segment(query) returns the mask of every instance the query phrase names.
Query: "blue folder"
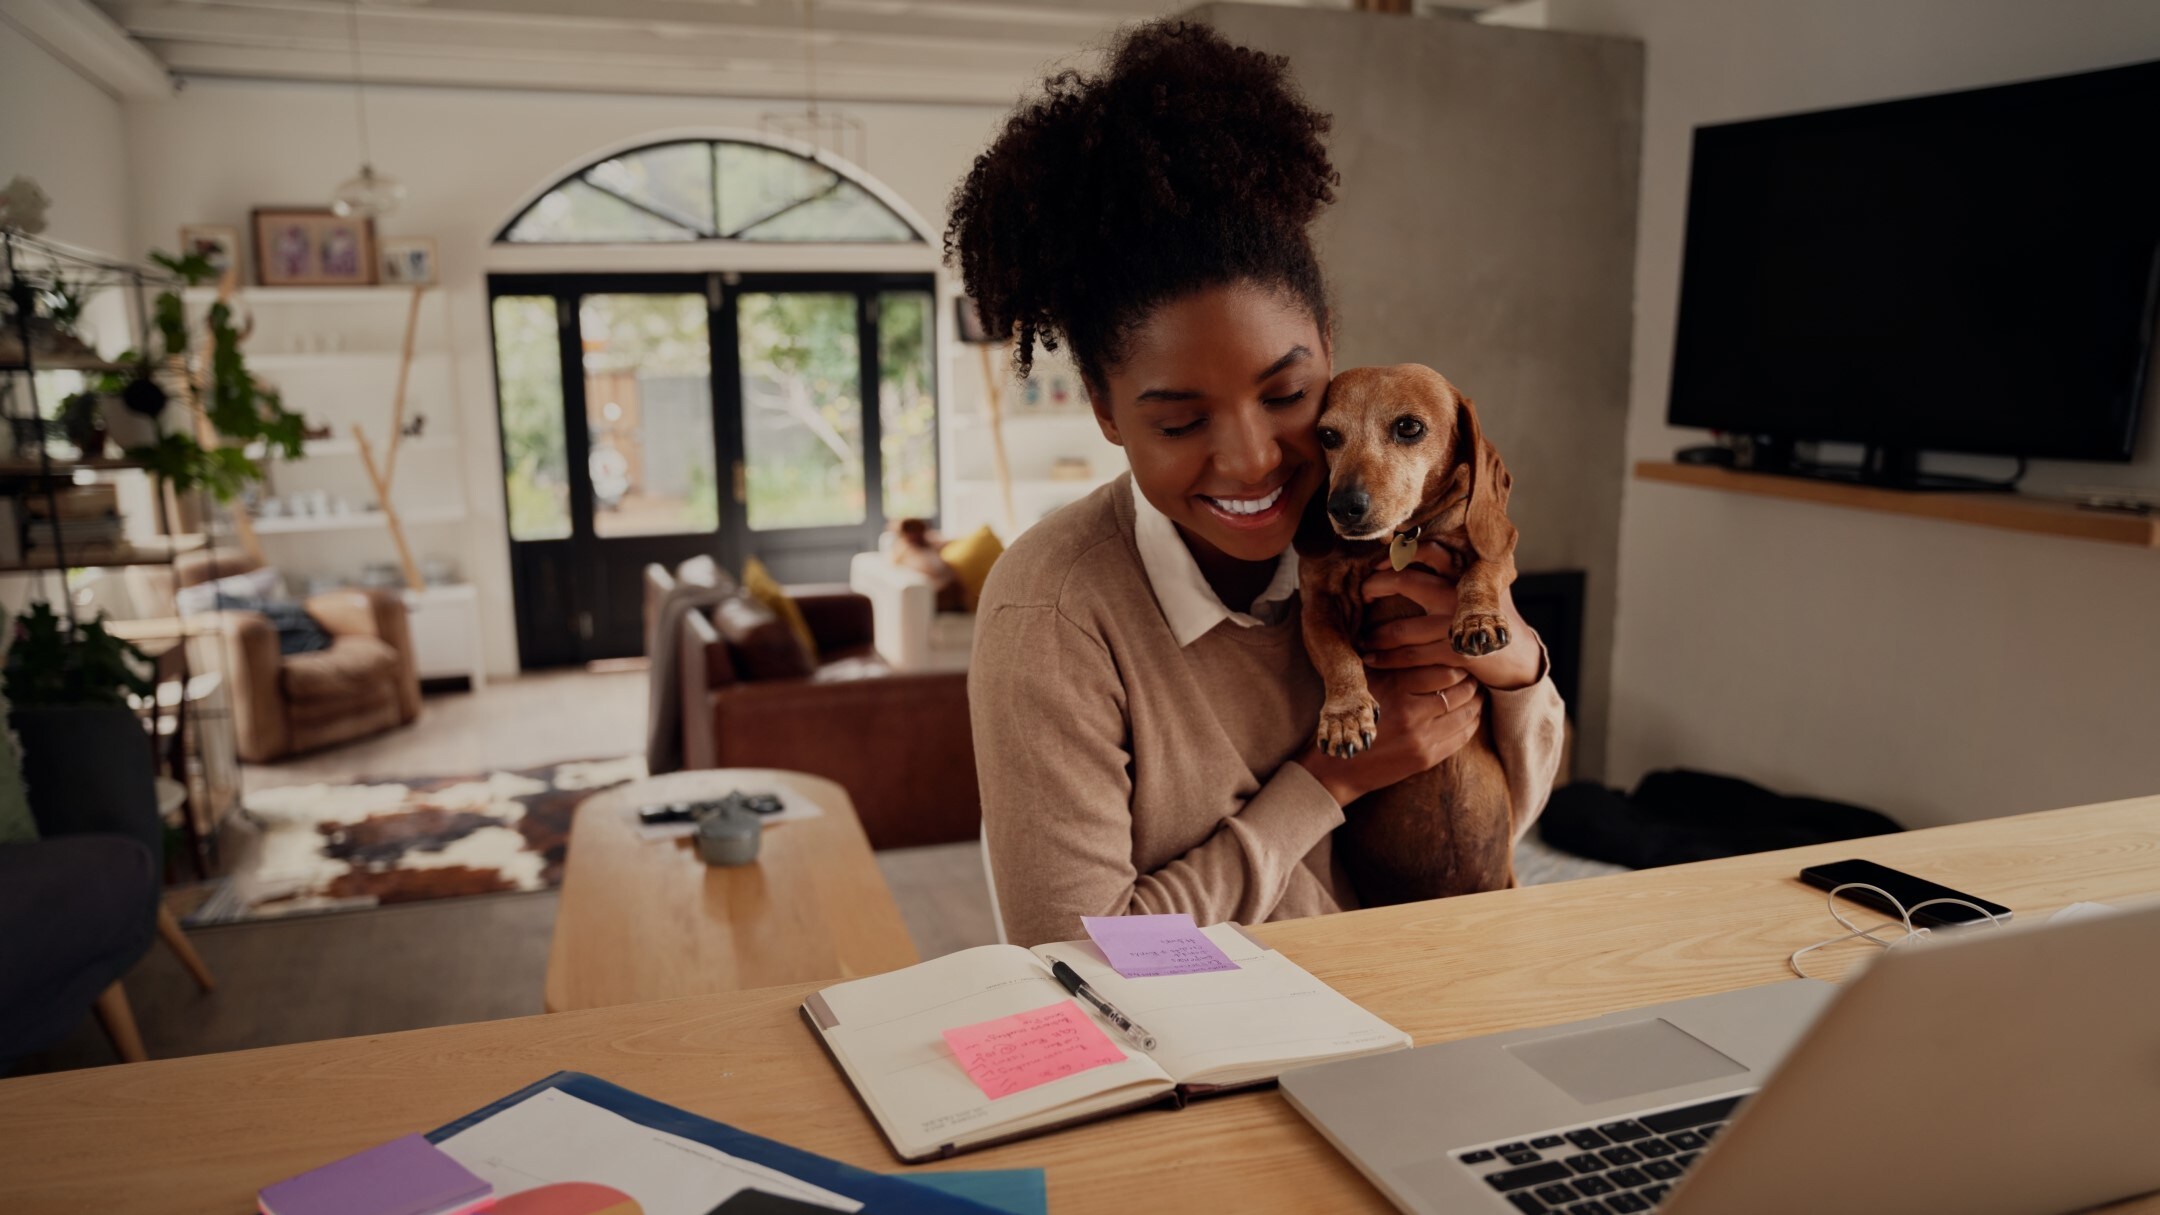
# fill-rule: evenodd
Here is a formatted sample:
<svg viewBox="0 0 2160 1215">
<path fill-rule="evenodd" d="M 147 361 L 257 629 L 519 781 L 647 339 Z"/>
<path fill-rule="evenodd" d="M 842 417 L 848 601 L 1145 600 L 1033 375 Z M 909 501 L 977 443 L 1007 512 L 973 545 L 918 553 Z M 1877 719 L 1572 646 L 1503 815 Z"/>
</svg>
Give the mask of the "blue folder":
<svg viewBox="0 0 2160 1215">
<path fill-rule="evenodd" d="M 689 1139 L 737 1157 L 770 1167 L 799 1180 L 863 1202 L 865 1212 L 877 1215 L 1005 1215 L 1002 1205 L 986 1205 L 940 1188 L 916 1184 L 910 1179 L 869 1172 L 684 1111 L 583 1073 L 562 1071 L 430 1132 L 425 1138 L 436 1144 L 546 1089 L 558 1089 L 644 1126 Z"/>
</svg>

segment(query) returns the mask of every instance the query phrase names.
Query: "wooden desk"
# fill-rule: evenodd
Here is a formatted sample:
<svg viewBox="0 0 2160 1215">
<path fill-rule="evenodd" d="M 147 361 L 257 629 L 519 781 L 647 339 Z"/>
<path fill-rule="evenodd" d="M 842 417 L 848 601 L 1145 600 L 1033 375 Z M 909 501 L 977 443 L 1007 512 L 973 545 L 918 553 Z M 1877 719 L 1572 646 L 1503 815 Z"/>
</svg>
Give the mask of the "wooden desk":
<svg viewBox="0 0 2160 1215">
<path fill-rule="evenodd" d="M 574 815 L 545 985 L 544 1007 L 557 1012 L 814 981 L 831 982 L 903 968 L 920 960 L 844 790 L 835 782 L 804 774 L 758 768 L 675 772 L 594 795 Z M 824 810 L 817 818 L 771 824 L 764 829 L 758 863 L 738 868 L 704 865 L 688 840 L 646 840 L 639 835 L 630 810 L 651 803 L 717 797 L 735 789 L 760 790 L 784 787 Z"/>
<path fill-rule="evenodd" d="M 560 1068 L 582 1069 L 651 1096 L 798 1146 L 880 1171 L 903 1171 L 795 1012 L 806 985 L 0 1081 L 0 1178 L 15 1213 L 242 1213 L 259 1186 L 414 1130 L 430 1129 Z M 1822 894 L 1793 880 L 1801 865 L 1861 855 L 2003 901 L 2029 920 L 2077 900 L 2129 901 L 2160 896 L 2160 796 L 1860 841 L 1263 926 L 1256 934 L 1422 1043 L 1580 1018 L 1653 1002 L 1787 979 L 1786 954 L 1831 934 Z M 928 1168 L 1046 1167 L 1053 1211 L 1387 1211 L 1384 1200 L 1272 1090 L 1128 1116 L 957 1158 Z M 1861 953 L 1824 950 L 1809 959 L 1831 977 Z M 2160 1198 L 2118 1206 L 2118 1211 L 2160 1212 Z"/>
</svg>

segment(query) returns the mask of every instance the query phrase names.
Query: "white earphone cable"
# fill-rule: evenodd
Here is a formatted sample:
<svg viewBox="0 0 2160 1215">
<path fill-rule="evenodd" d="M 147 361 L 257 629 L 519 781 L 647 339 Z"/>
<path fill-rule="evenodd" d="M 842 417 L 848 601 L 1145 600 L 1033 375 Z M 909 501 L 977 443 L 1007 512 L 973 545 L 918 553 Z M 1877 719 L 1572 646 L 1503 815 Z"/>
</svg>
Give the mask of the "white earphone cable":
<svg viewBox="0 0 2160 1215">
<path fill-rule="evenodd" d="M 1967 900 L 1951 897 L 1929 899 L 1907 908 L 1886 890 L 1868 883 L 1850 882 L 1835 886 L 1827 894 L 1829 912 L 1839 924 L 1849 930 L 1843 935 L 1827 939 L 1794 951 L 1788 958 L 1788 966 L 1798 978 L 1811 978 L 1800 966 L 1801 957 L 1816 950 L 1856 939 L 1862 939 L 1885 950 L 1930 936 L 1931 928 L 1914 926 L 1911 915 L 1920 909 L 1940 904 L 1951 904 L 1969 908 L 1980 913 L 1994 926 L 2001 927 L 2003 920 L 1987 909 Z M 1846 916 L 1836 897 L 1843 891 L 1856 888 L 1873 891 L 1898 911 L 1898 918 L 1863 929 Z M 1902 928 L 1902 935 L 1886 940 L 1875 934 L 1889 928 Z"/>
</svg>

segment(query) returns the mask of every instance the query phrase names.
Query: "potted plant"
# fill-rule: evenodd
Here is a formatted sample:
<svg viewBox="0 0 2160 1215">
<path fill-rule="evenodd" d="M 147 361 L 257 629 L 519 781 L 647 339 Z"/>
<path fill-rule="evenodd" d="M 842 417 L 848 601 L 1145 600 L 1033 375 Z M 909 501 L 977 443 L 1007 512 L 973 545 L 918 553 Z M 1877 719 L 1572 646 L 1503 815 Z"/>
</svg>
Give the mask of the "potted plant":
<svg viewBox="0 0 2160 1215">
<path fill-rule="evenodd" d="M 86 390 L 63 398 L 56 412 L 56 418 L 70 442 L 74 444 L 83 460 L 97 459 L 105 454 L 107 431 L 99 395 L 96 391 Z"/>
<path fill-rule="evenodd" d="M 127 697 L 152 695 L 155 682 L 143 672 L 150 660 L 139 648 L 107 631 L 101 619 L 69 624 L 44 603 L 36 603 L 13 621 L 13 634 L 0 675 L 12 727 L 21 743 L 23 772 L 33 814 L 45 834 L 103 831 L 127 835 L 151 846 L 161 856 L 163 832 L 158 813 L 153 746 Z"/>
<path fill-rule="evenodd" d="M 0 341 L 0 366 L 15 367 L 33 365 L 40 369 L 94 369 L 107 365 L 76 331 L 95 286 L 83 281 L 70 281 L 56 271 L 47 277 L 28 271 L 18 273 L 5 296 L 5 339 Z"/>
<path fill-rule="evenodd" d="M 139 358 L 131 350 L 119 358 L 129 369 L 103 371 L 88 376 L 85 390 L 63 399 L 56 416 L 69 438 L 88 458 L 106 453 L 106 443 L 130 451 L 154 445 L 160 436 L 160 418 L 168 399 L 162 388 L 141 369 Z"/>
</svg>

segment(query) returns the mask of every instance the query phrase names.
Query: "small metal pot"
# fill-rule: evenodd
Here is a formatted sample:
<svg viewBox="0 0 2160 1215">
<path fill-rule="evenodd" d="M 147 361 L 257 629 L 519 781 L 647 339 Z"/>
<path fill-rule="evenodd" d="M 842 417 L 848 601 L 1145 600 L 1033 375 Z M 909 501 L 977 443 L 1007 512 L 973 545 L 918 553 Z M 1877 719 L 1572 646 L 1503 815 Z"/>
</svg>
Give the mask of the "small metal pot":
<svg viewBox="0 0 2160 1215">
<path fill-rule="evenodd" d="M 758 855 L 763 829 L 762 817 L 750 811 L 721 807 L 699 815 L 694 838 L 699 855 L 708 865 L 733 866 L 754 863 Z"/>
</svg>

